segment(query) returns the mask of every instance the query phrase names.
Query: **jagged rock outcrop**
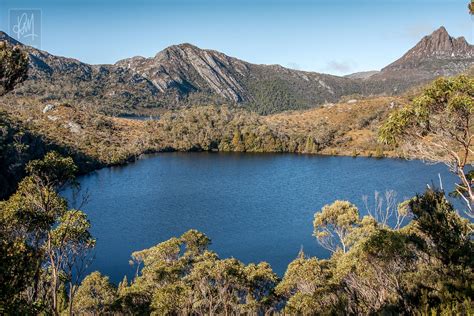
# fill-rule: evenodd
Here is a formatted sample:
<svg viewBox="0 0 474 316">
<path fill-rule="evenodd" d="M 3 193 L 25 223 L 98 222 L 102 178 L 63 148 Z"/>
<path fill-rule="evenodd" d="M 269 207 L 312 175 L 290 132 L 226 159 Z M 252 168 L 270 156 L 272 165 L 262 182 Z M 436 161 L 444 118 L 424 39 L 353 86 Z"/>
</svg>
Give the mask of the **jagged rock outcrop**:
<svg viewBox="0 0 474 316">
<path fill-rule="evenodd" d="M 444 27 L 441 27 L 429 36 L 425 36 L 422 40 L 399 59 L 391 64 L 382 69 L 382 72 L 387 71 L 393 71 L 405 69 L 416 69 L 432 71 L 439 73 L 443 72 L 444 75 L 450 75 L 466 69 L 474 62 L 474 46 L 469 44 L 464 37 L 455 38 L 450 36 Z"/>
<path fill-rule="evenodd" d="M 389 93 L 394 94 L 402 92 L 414 86 L 423 84 L 440 76 L 450 76 L 465 72 L 474 64 L 474 46 L 469 44 L 464 37 L 455 38 L 450 36 L 444 27 L 440 27 L 430 35 L 424 37 L 411 49 L 399 59 L 385 67 L 378 73 L 372 76 L 368 79 L 365 91 L 375 93 Z"/>
</svg>

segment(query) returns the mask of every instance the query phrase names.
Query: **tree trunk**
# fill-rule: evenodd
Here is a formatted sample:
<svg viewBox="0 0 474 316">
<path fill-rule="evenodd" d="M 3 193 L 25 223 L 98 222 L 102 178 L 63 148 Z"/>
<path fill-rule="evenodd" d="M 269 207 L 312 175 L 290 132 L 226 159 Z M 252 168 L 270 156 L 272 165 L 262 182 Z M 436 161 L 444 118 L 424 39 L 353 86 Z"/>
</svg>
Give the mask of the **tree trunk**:
<svg viewBox="0 0 474 316">
<path fill-rule="evenodd" d="M 72 311 L 73 303 L 74 292 L 75 290 L 74 286 L 71 281 L 69 287 L 69 298 L 68 307 L 69 315 L 72 316 L 73 314 L 73 309 Z"/>
<path fill-rule="evenodd" d="M 33 287 L 32 303 L 34 303 L 37 299 L 38 293 L 38 289 L 40 276 L 41 266 L 41 262 L 39 261 L 36 267 L 34 276 Z"/>
<path fill-rule="evenodd" d="M 48 233 L 48 240 L 47 244 L 49 249 L 48 252 L 50 260 L 52 275 L 52 298 L 53 304 L 52 308 L 53 308 L 54 315 L 59 315 L 57 303 L 58 273 L 56 265 L 54 259 L 54 255 L 51 250 L 51 238 Z"/>
<path fill-rule="evenodd" d="M 52 305 L 54 315 L 59 315 L 57 305 L 57 279 L 56 274 L 54 269 L 53 269 L 52 288 L 52 295 L 53 307 Z"/>
</svg>

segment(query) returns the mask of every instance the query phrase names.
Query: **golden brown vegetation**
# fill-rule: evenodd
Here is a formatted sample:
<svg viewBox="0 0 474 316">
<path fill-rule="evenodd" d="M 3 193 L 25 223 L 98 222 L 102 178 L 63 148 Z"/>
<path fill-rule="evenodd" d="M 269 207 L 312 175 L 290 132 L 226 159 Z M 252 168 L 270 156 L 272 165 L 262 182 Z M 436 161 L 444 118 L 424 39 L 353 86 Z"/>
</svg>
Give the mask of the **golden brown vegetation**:
<svg viewBox="0 0 474 316">
<path fill-rule="evenodd" d="M 287 112 L 265 117 L 265 122 L 284 133 L 311 137 L 323 145 L 318 153 L 327 155 L 366 156 L 382 157 L 387 156 L 398 156 L 398 152 L 394 151 L 389 147 L 385 147 L 377 142 L 377 132 L 379 127 L 391 111 L 407 103 L 407 99 L 399 97 L 376 97 L 335 104 L 328 104 L 322 107 L 304 111 Z"/>
<path fill-rule="evenodd" d="M 0 177 L 3 189 L 0 198 L 12 193 L 23 174 L 22 170 L 29 160 L 39 158 L 51 149 L 73 157 L 81 173 L 105 166 L 123 164 L 134 160 L 142 154 L 169 151 L 274 152 L 332 155 L 386 157 L 400 157 L 400 153 L 395 147 L 380 144 L 377 140 L 378 129 L 391 112 L 407 103 L 409 98 L 380 97 L 352 100 L 303 111 L 286 112 L 269 116 L 262 116 L 244 109 L 224 106 L 203 106 L 162 113 L 157 120 L 142 120 L 106 116 L 90 108 L 68 103 L 48 103 L 35 99 L 11 95 L 0 99 L 0 145 L 6 148 L 4 157 L 0 159 L 2 170 Z"/>
<path fill-rule="evenodd" d="M 56 105 L 43 114 L 45 103 L 18 97 L 1 107 L 22 124 L 25 128 L 44 137 L 48 141 L 77 150 L 105 164 L 123 163 L 142 153 L 174 150 L 181 151 L 200 151 L 287 152 L 340 155 L 385 156 L 395 156 L 395 152 L 391 151 L 377 143 L 376 138 L 378 127 L 391 110 L 406 102 L 400 98 L 386 98 L 382 97 L 362 100 L 352 103 L 329 104 L 323 107 L 305 111 L 286 112 L 270 116 L 260 116 L 242 109 L 208 106 L 191 108 L 165 113 L 157 120 L 145 121 L 105 116 L 83 107 L 79 107 L 65 103 Z"/>
</svg>

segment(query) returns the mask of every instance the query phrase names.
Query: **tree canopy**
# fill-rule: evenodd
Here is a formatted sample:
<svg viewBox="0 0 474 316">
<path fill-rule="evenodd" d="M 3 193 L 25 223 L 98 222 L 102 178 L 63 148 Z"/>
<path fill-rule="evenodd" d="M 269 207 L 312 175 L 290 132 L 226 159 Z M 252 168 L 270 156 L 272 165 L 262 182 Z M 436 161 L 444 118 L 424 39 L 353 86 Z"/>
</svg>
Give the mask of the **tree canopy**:
<svg viewBox="0 0 474 316">
<path fill-rule="evenodd" d="M 26 53 L 22 51 L 19 47 L 14 47 L 10 44 L 5 41 L 0 41 L 0 96 L 12 90 L 19 83 L 25 80 L 27 75 L 28 63 L 28 57 Z"/>
<path fill-rule="evenodd" d="M 72 304 L 78 282 L 84 275 L 85 269 L 90 259 L 89 255 L 96 242 L 89 232 L 90 224 L 86 216 L 82 211 L 68 208 L 67 201 L 57 193 L 57 189 L 63 184 L 73 182 L 76 167 L 70 158 L 65 158 L 54 152 L 50 152 L 41 160 L 31 161 L 27 166 L 27 175 L 20 183 L 17 192 L 7 200 L 0 203 L 0 225 L 2 233 L 1 257 L 6 259 L 1 261 L 2 281 L 0 300 L 0 310 L 10 313 L 20 310 L 24 313 L 31 313 L 45 306 L 45 310 L 53 314 L 59 314 L 62 308 L 63 298 L 67 287 L 69 306 L 69 310 L 72 311 Z"/>
<path fill-rule="evenodd" d="M 452 172 L 458 176 L 460 182 L 457 186 L 456 191 L 465 201 L 468 208 L 467 215 L 474 216 L 473 210 L 474 198 L 473 183 L 469 180 L 467 167 L 472 165 L 473 160 L 474 120 L 474 78 L 464 75 L 451 78 L 440 78 L 436 80 L 425 89 L 421 95 L 414 99 L 412 103 L 391 114 L 379 131 L 380 140 L 386 143 L 400 146 L 408 157 L 423 159 L 433 163 L 441 162 L 446 164 Z"/>
</svg>

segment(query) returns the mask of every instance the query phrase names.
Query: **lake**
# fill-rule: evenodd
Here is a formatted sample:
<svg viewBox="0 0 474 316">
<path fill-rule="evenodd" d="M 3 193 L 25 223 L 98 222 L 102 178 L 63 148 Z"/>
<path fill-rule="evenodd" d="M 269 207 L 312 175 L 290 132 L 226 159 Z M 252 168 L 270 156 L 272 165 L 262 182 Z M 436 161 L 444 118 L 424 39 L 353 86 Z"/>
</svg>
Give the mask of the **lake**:
<svg viewBox="0 0 474 316">
<path fill-rule="evenodd" d="M 83 190 L 89 190 L 90 200 L 83 208 L 91 220 L 93 235 L 97 238 L 96 257 L 90 271 L 98 270 L 107 275 L 115 282 L 119 282 L 125 274 L 131 279 L 135 270 L 128 264 L 131 252 L 147 248 L 193 228 L 202 231 L 212 239 L 212 249 L 222 257 L 235 257 L 245 263 L 267 261 L 279 275 L 283 274 L 288 264 L 295 258 L 302 247 L 307 255 L 327 257 L 328 253 L 318 245 L 312 234 L 314 213 L 326 204 L 338 199 L 349 200 L 363 209 L 362 195 L 368 195 L 373 199 L 374 190 L 383 191 L 393 189 L 398 193 L 399 201 L 424 191 L 428 184 L 439 184 L 439 173 L 446 187 L 451 189 L 455 180 L 444 165 L 426 165 L 419 161 L 408 161 L 397 159 L 381 159 L 284 154 L 192 153 L 165 153 L 148 157 L 123 167 L 106 168 L 79 178 Z"/>
</svg>

